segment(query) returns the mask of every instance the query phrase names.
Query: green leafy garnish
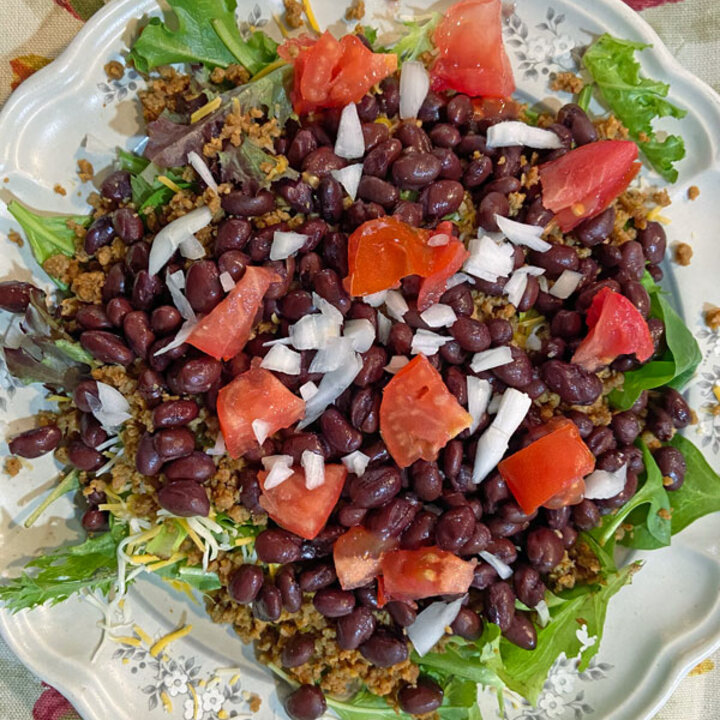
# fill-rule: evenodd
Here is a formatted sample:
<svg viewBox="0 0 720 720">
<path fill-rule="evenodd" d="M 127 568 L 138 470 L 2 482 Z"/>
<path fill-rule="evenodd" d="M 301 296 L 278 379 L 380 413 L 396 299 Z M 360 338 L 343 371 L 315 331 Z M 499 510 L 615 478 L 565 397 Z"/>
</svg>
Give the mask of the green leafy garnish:
<svg viewBox="0 0 720 720">
<path fill-rule="evenodd" d="M 672 135 L 662 142 L 657 141 L 652 125 L 653 119 L 665 117 L 682 118 L 687 112 L 666 100 L 669 84 L 641 76 L 641 66 L 635 58 L 635 52 L 651 46 L 647 44 L 616 38 L 604 33 L 584 53 L 583 62 L 611 110 L 622 122 L 654 168 L 669 182 L 674 182 L 679 174 L 672 164 L 686 156 L 682 137 Z"/>
<path fill-rule="evenodd" d="M 146 169 L 150 163 L 149 159 L 119 148 L 118 153 L 118 160 L 119 168 L 134 175 L 138 175 Z"/>
<path fill-rule="evenodd" d="M 225 101 L 236 99 L 241 112 L 260 107 L 265 108 L 269 118 L 276 118 L 280 126 L 284 126 L 293 113 L 292 104 L 287 90 L 292 77 L 292 66 L 286 64 L 280 66 L 257 79 L 222 94 Z"/>
<path fill-rule="evenodd" d="M 585 85 L 578 95 L 576 102 L 577 105 L 587 112 L 592 97 L 593 87 L 592 83 L 587 85 Z"/>
<path fill-rule="evenodd" d="M 621 569 L 616 573 L 608 575 L 601 584 L 580 586 L 551 608 L 551 621 L 546 627 L 537 629 L 537 644 L 535 650 L 525 650 L 502 638 L 500 644 L 503 665 L 498 673 L 509 689 L 519 693 L 532 703 L 536 703 L 550 669 L 562 652 L 569 658 L 582 654 L 578 670 L 582 672 L 599 649 L 608 604 L 611 597 L 630 581 L 632 576 L 639 568 L 639 564 L 633 564 Z M 583 644 L 577 634 L 583 624 L 587 629 L 587 636 L 597 638 L 593 644 L 583 649 Z"/>
<path fill-rule="evenodd" d="M 26 567 L 30 572 L 23 572 L 21 576 L 0 587 L 0 601 L 12 612 L 45 604 L 54 605 L 83 590 L 93 591 L 100 590 L 104 595 L 109 592 L 117 576 L 117 547 L 128 531 L 125 524 L 115 524 L 111 531 L 92 537 L 77 545 L 66 546 L 31 560 Z"/>
<path fill-rule="evenodd" d="M 41 266 L 50 257 L 61 254 L 71 257 L 75 256 L 75 245 L 76 237 L 75 232 L 67 223 L 73 223 L 87 228 L 92 220 L 89 216 L 44 216 L 34 213 L 14 199 L 8 206 L 8 210 L 19 223 L 24 231 L 34 257 Z M 53 277 L 53 281 L 62 289 L 67 289 L 66 285 L 57 278 Z"/>
<path fill-rule="evenodd" d="M 373 48 L 375 52 L 379 51 L 375 46 L 377 42 L 378 33 L 377 29 L 371 26 L 367 25 L 359 26 L 357 28 L 358 33 L 363 35 L 368 41 Z"/>
<path fill-rule="evenodd" d="M 241 145 L 229 151 L 219 153 L 219 158 L 222 170 L 222 181 L 240 183 L 251 181 L 256 183 L 263 187 L 269 187 L 271 182 L 284 178 L 295 179 L 299 177 L 299 173 L 289 166 L 281 172 L 274 174 L 270 180 L 268 176 L 268 168 L 275 167 L 277 158 L 261 148 L 253 141 L 245 138 Z"/>
<path fill-rule="evenodd" d="M 164 522 L 159 533 L 148 542 L 145 548 L 146 552 L 164 559 L 170 558 L 173 554 L 179 550 L 180 546 L 188 533 L 178 522 L 171 520 Z"/>
<path fill-rule="evenodd" d="M 277 44 L 262 32 L 254 32 L 248 41 L 242 39 L 235 20 L 236 0 L 167 0 L 173 12 L 172 28 L 159 18 L 152 18 L 135 43 L 129 55 L 138 69 L 145 73 L 158 66 L 176 63 L 201 63 L 210 67 L 226 67 L 239 61 L 253 75 L 277 58 Z"/>
<path fill-rule="evenodd" d="M 133 201 L 140 213 L 146 213 L 155 208 L 167 204 L 176 192 L 156 178 L 161 174 L 158 167 L 156 169 L 155 177 L 149 182 L 144 170 L 141 174 L 131 176 L 131 182 Z M 174 183 L 178 188 L 183 189 L 190 187 L 191 183 L 183 180 L 180 175 L 168 169 L 162 175 Z"/>
<path fill-rule="evenodd" d="M 186 583 L 197 590 L 204 592 L 220 589 L 222 586 L 216 573 L 203 571 L 202 567 L 194 566 L 188 566 L 183 561 L 164 567 L 154 572 L 157 576 L 170 580 L 175 580 Z"/>
<path fill-rule="evenodd" d="M 400 63 L 415 60 L 422 54 L 433 49 L 432 34 L 442 18 L 442 13 L 434 12 L 427 18 L 416 21 L 406 21 L 401 24 L 406 28 L 405 33 L 395 44 L 388 48 L 388 52 L 396 54 Z"/>
<path fill-rule="evenodd" d="M 23 525 L 27 528 L 31 527 L 45 510 L 54 502 L 61 497 L 69 492 L 79 489 L 78 475 L 77 471 L 72 471 L 65 476 L 46 497 L 40 505 L 30 514 Z"/>
<path fill-rule="evenodd" d="M 697 342 L 685 323 L 666 298 L 662 290 L 646 272 L 641 282 L 650 295 L 651 305 L 650 315 L 664 321 L 667 349 L 661 358 L 652 361 L 635 370 L 625 372 L 623 387 L 613 391 L 609 397 L 613 406 L 621 410 L 628 410 L 644 391 L 666 385 L 681 390 L 694 374 L 702 359 L 702 354 Z"/>
<path fill-rule="evenodd" d="M 680 489 L 668 493 L 672 510 L 672 518 L 671 522 L 673 534 L 679 532 L 696 520 L 712 512 L 720 511 L 720 477 L 710 466 L 699 449 L 690 440 L 678 434 L 673 437 L 669 444 L 683 452 L 687 466 L 685 481 Z"/>
</svg>

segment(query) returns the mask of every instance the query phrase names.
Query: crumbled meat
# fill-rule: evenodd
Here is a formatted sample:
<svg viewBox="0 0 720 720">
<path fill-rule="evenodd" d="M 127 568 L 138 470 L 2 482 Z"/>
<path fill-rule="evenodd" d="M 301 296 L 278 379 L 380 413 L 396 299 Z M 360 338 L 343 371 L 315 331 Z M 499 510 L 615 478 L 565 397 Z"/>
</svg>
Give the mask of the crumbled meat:
<svg viewBox="0 0 720 720">
<path fill-rule="evenodd" d="M 94 176 L 94 170 L 93 166 L 90 162 L 85 159 L 81 159 L 77 161 L 78 169 L 78 176 L 82 182 L 86 182 L 91 181 Z"/>
<path fill-rule="evenodd" d="M 687 196 L 689 200 L 693 201 L 698 198 L 700 194 L 700 190 L 697 186 L 693 185 L 688 188 Z"/>
<path fill-rule="evenodd" d="M 57 254 L 46 259 L 43 263 L 43 269 L 50 275 L 58 279 L 62 282 L 69 285 L 78 274 L 80 270 L 79 264 L 77 260 L 68 257 L 62 254 Z"/>
<path fill-rule="evenodd" d="M 13 456 L 11 456 L 6 458 L 4 465 L 4 472 L 11 477 L 15 477 L 20 471 L 22 467 L 22 463 L 20 459 Z"/>
<path fill-rule="evenodd" d="M 352 4 L 346 9 L 345 16 L 346 21 L 360 20 L 364 17 L 365 13 L 365 5 L 364 0 L 353 0 Z"/>
<path fill-rule="evenodd" d="M 594 123 L 597 130 L 599 139 L 627 139 L 629 136 L 629 131 L 613 114 Z"/>
<path fill-rule="evenodd" d="M 215 67 L 210 76 L 210 80 L 217 85 L 227 81 L 236 86 L 243 85 L 249 81 L 250 75 L 246 68 L 238 64 L 232 64 L 225 68 Z"/>
<path fill-rule="evenodd" d="M 693 249 L 689 244 L 682 242 L 676 244 L 674 256 L 675 261 L 678 265 L 687 266 L 690 264 L 693 254 Z"/>
<path fill-rule="evenodd" d="M 125 69 L 123 65 L 118 61 L 114 60 L 109 62 L 104 66 L 104 70 L 109 80 L 119 80 L 123 78 Z"/>
<path fill-rule="evenodd" d="M 151 79 L 148 84 L 147 89 L 138 92 L 143 108 L 143 115 L 147 122 L 157 119 L 165 110 L 176 111 L 178 104 L 178 100 L 185 97 L 191 86 L 191 79 L 190 75 L 184 75 L 171 68 L 163 68 L 160 72 L 160 77 Z"/>
<path fill-rule="evenodd" d="M 566 92 L 573 94 L 579 94 L 585 86 L 585 84 L 581 77 L 571 72 L 562 72 L 557 74 L 552 81 L 550 86 L 552 90 Z"/>
<path fill-rule="evenodd" d="M 74 278 L 71 284 L 71 291 L 83 302 L 95 304 L 99 304 L 102 300 L 102 290 L 105 280 L 105 274 L 101 271 L 82 272 Z"/>
<path fill-rule="evenodd" d="M 67 196 L 67 191 L 63 186 L 58 183 L 54 185 L 53 190 L 56 194 L 63 196 Z"/>
<path fill-rule="evenodd" d="M 508 195 L 508 199 L 510 211 L 510 216 L 515 217 L 519 213 L 523 206 L 524 201 L 526 197 L 526 194 L 518 192 L 513 192 Z"/>
<path fill-rule="evenodd" d="M 720 328 L 720 307 L 713 306 L 705 312 L 705 323 L 711 330 L 716 331 Z"/>
<path fill-rule="evenodd" d="M 8 239 L 19 247 L 23 247 L 24 243 L 23 239 L 18 232 L 14 230 L 10 230 L 8 233 Z"/>
<path fill-rule="evenodd" d="M 303 8 L 302 3 L 297 0 L 283 0 L 283 4 L 285 8 L 285 20 L 288 26 L 293 29 L 300 28 L 303 24 Z"/>
</svg>

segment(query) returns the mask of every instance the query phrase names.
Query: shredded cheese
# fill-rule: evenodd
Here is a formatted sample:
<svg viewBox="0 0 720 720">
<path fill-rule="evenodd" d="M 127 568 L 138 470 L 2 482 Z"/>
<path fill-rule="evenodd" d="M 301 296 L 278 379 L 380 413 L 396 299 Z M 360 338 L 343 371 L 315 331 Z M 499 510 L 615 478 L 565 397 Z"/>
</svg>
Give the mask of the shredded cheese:
<svg viewBox="0 0 720 720">
<path fill-rule="evenodd" d="M 155 642 L 150 648 L 149 652 L 154 657 L 158 657 L 165 649 L 171 643 L 187 635 L 191 632 L 193 625 L 187 625 L 164 636 Z"/>
<path fill-rule="evenodd" d="M 158 175 L 156 179 L 161 183 L 176 193 L 181 191 L 181 188 L 170 179 L 163 175 Z"/>
<path fill-rule="evenodd" d="M 148 564 L 146 563 L 156 562 L 161 560 L 158 556 L 151 554 L 140 554 L 130 556 L 131 560 L 135 563 Z"/>
<path fill-rule="evenodd" d="M 109 639 L 114 642 L 122 644 L 130 645 L 134 647 L 141 647 L 141 640 L 138 638 L 130 636 L 122 636 L 108 635 Z"/>
<path fill-rule="evenodd" d="M 221 96 L 218 96 L 195 111 L 191 115 L 191 124 L 193 124 L 204 118 L 216 110 L 221 106 L 222 102 Z"/>
<path fill-rule="evenodd" d="M 662 206 L 656 206 L 648 213 L 647 218 L 648 221 L 656 221 L 667 225 L 671 223 L 671 220 L 665 216 L 661 214 L 662 210 Z"/>
<path fill-rule="evenodd" d="M 195 720 L 198 716 L 199 706 L 198 697 L 194 687 L 192 684 L 188 683 L 188 689 L 192 697 L 193 701 L 193 720 Z"/>
<path fill-rule="evenodd" d="M 309 24 L 312 29 L 319 34 L 321 34 L 321 31 L 313 10 L 310 3 L 310 0 L 303 0 L 302 4 Z"/>
<path fill-rule="evenodd" d="M 145 643 L 148 647 L 152 645 L 153 642 L 151 637 L 138 625 L 134 623 L 133 630 L 143 643 Z"/>
<path fill-rule="evenodd" d="M 272 16 L 280 31 L 281 35 L 286 39 L 289 35 L 288 30 L 277 13 L 273 13 Z"/>
<path fill-rule="evenodd" d="M 253 76 L 250 82 L 256 81 L 269 74 L 278 68 L 288 63 L 282 59 L 278 59 L 265 67 Z M 238 110 L 239 108 L 239 100 L 236 98 L 232 99 L 238 102 Z"/>
<path fill-rule="evenodd" d="M 160 695 L 163 705 L 165 712 L 169 714 L 172 713 L 173 709 L 172 703 L 167 693 L 163 691 Z"/>
<path fill-rule="evenodd" d="M 201 552 L 205 552 L 205 547 L 195 531 L 188 523 L 186 518 L 179 518 L 178 521 L 186 531 L 188 535 L 193 542 L 198 548 Z"/>
<path fill-rule="evenodd" d="M 176 553 L 166 560 L 159 560 L 159 562 L 155 562 L 146 566 L 146 569 L 150 572 L 154 572 L 168 566 L 172 565 L 176 563 L 185 556 L 180 553 Z"/>
</svg>

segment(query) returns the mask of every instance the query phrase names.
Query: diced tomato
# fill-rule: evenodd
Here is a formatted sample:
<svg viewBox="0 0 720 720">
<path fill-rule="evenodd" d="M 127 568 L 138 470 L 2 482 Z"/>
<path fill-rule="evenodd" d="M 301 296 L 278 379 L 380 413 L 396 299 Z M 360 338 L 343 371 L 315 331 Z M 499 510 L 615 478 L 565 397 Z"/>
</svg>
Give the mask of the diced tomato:
<svg viewBox="0 0 720 720">
<path fill-rule="evenodd" d="M 345 35 L 338 41 L 327 30 L 314 42 L 302 37 L 294 41 L 287 41 L 279 48 L 279 55 L 294 63 L 294 76 L 291 97 L 295 111 L 300 115 L 320 108 L 342 107 L 352 102 L 358 102 L 372 86 L 397 70 L 397 55 L 376 53 L 368 49 L 355 35 Z"/>
<path fill-rule="evenodd" d="M 462 594 L 467 592 L 473 579 L 476 560 L 464 561 L 453 553 L 436 547 L 428 547 L 415 550 L 395 550 L 382 555 L 381 563 L 384 597 L 389 600 L 415 600 L 433 596 Z"/>
<path fill-rule="evenodd" d="M 265 489 L 264 484 L 268 473 L 264 471 L 258 472 L 258 478 L 262 492 L 260 503 L 272 519 L 281 527 L 303 538 L 310 540 L 316 537 L 324 527 L 338 500 L 342 491 L 347 473 L 345 466 L 336 464 L 327 464 L 325 468 L 325 480 L 323 484 L 311 490 L 306 489 L 304 471 L 298 469 L 288 478 L 280 484 L 270 489 Z"/>
<path fill-rule="evenodd" d="M 594 296 L 586 317 L 586 321 L 590 331 L 575 352 L 571 361 L 590 371 L 594 371 L 609 364 L 620 355 L 634 354 L 640 363 L 650 359 L 654 351 L 654 344 L 646 321 L 640 312 L 627 297 L 606 287 L 602 289 Z"/>
<path fill-rule="evenodd" d="M 418 355 L 395 375 L 384 389 L 380 410 L 380 432 L 389 452 L 400 467 L 407 467 L 419 459 L 434 461 L 443 447 L 455 436 L 471 425 L 473 419 L 462 407 L 444 383 L 440 374 L 430 363 L 424 355 Z"/>
<path fill-rule="evenodd" d="M 530 514 L 552 499 L 557 500 L 562 493 L 566 493 L 566 501 L 577 502 L 582 499 L 582 494 L 578 494 L 578 490 L 584 491 L 583 478 L 595 469 L 595 458 L 580 436 L 577 426 L 567 418 L 556 418 L 543 428 L 547 433 L 526 447 L 504 459 L 497 467 L 523 512 Z M 552 504 L 557 507 L 557 502 Z"/>
<path fill-rule="evenodd" d="M 344 283 L 346 289 L 352 296 L 363 296 L 396 287 L 401 279 L 409 275 L 420 275 L 423 279 L 418 300 L 418 308 L 421 312 L 438 300 L 446 288 L 447 279 L 460 268 L 468 255 L 463 243 L 452 235 L 452 223 L 442 223 L 433 231 L 413 227 L 391 216 L 385 216 L 364 223 L 351 234 L 348 245 L 349 274 Z M 432 246 L 428 244 L 428 239 L 439 234 L 446 234 L 451 238 L 446 245 Z"/>
<path fill-rule="evenodd" d="M 438 57 L 431 69 L 432 87 L 435 91 L 450 89 L 473 96 L 508 97 L 514 92 L 515 86 L 511 66 L 502 42 L 502 0 L 462 0 L 447 10 L 443 19 L 435 30 L 433 39 L 438 51 Z"/>
<path fill-rule="evenodd" d="M 555 213 L 559 226 L 564 233 L 570 231 L 584 220 L 595 216 L 607 208 L 627 187 L 640 170 L 637 145 L 630 141 L 608 140 L 586 144 L 574 149 L 557 159 L 541 165 L 539 171 L 542 188 L 542 202 L 545 207 Z"/>
<path fill-rule="evenodd" d="M 290 426 L 302 418 L 305 412 L 305 402 L 290 391 L 269 371 L 258 366 L 239 375 L 219 391 L 217 402 L 217 413 L 228 453 L 235 459 L 259 445 L 251 423 L 256 420 L 267 423 L 268 436 Z"/>
<path fill-rule="evenodd" d="M 474 119 L 490 118 L 497 119 L 515 119 L 519 116 L 521 107 L 520 104 L 511 98 L 490 98 L 486 97 L 473 99 Z"/>
<path fill-rule="evenodd" d="M 224 300 L 219 303 L 215 308 L 198 322 L 187 340 L 188 343 L 217 359 L 230 360 L 242 350 L 248 339 L 259 308 L 270 285 L 282 280 L 278 274 L 264 267 L 248 266 L 243 276 Z"/>
<path fill-rule="evenodd" d="M 278 56 L 283 59 L 291 63 L 296 59 L 301 51 L 315 45 L 317 38 L 307 33 L 302 33 L 301 35 L 285 39 L 283 43 L 277 47 Z"/>
<path fill-rule="evenodd" d="M 333 550 L 334 565 L 340 583 L 344 591 L 364 586 L 379 575 L 381 558 L 383 553 L 395 549 L 400 541 L 394 537 L 383 539 L 361 526 L 357 526 L 350 529 L 336 540 Z"/>
</svg>

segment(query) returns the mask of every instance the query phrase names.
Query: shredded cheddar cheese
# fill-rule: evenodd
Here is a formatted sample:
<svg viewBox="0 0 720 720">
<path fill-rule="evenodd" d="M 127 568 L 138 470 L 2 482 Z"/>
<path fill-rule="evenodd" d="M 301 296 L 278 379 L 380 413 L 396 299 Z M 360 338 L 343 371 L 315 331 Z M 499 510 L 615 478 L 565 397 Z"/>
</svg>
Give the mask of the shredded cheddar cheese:
<svg viewBox="0 0 720 720">
<path fill-rule="evenodd" d="M 158 175 L 157 178 L 158 182 L 159 182 L 175 192 L 180 192 L 181 188 L 170 179 L 163 175 Z"/>
<path fill-rule="evenodd" d="M 158 657 L 169 644 L 185 636 L 190 633 L 192 629 L 192 625 L 187 625 L 164 636 L 155 642 L 150 648 L 149 652 L 154 657 Z"/>
<path fill-rule="evenodd" d="M 191 118 L 191 124 L 195 123 L 209 115 L 220 107 L 222 103 L 222 98 L 218 96 L 201 107 L 192 113 Z"/>
<path fill-rule="evenodd" d="M 310 0 L 303 0 L 303 7 L 310 26 L 313 30 L 319 34 L 321 34 L 321 31 L 310 3 Z"/>
</svg>

